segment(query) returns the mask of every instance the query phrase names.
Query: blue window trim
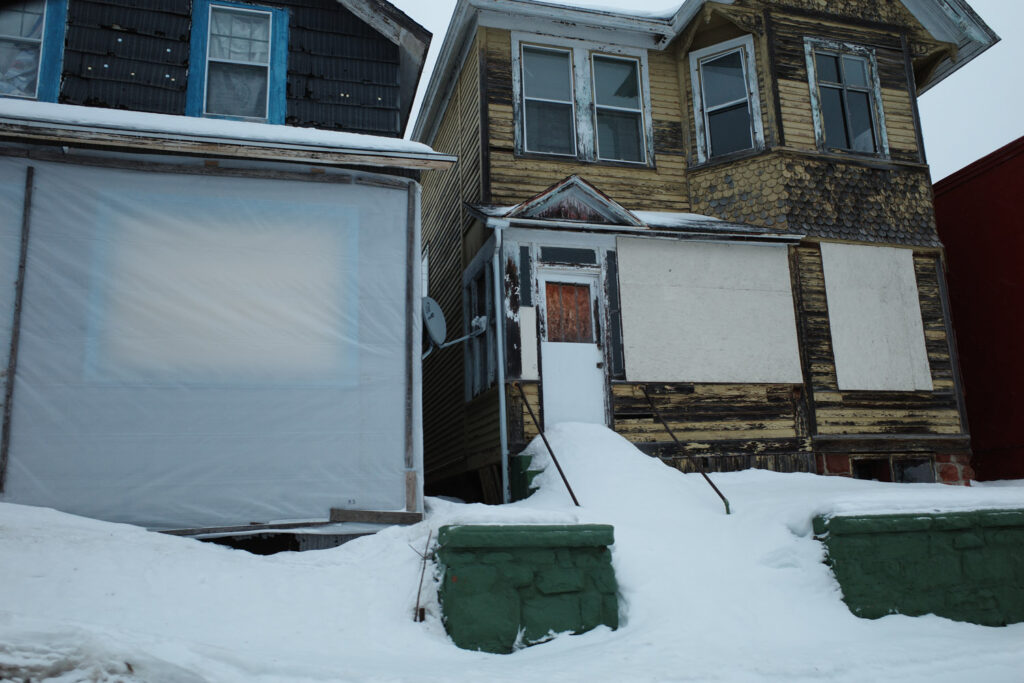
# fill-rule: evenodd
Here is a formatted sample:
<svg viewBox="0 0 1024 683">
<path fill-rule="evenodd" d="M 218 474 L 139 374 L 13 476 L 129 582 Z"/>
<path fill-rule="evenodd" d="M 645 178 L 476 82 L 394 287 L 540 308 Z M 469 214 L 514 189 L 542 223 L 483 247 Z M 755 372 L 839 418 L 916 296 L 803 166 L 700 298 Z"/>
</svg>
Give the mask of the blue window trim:
<svg viewBox="0 0 1024 683">
<path fill-rule="evenodd" d="M 263 11 L 271 14 L 271 37 L 267 116 L 267 123 L 284 124 L 286 112 L 286 90 L 288 35 L 288 12 L 284 9 L 266 6 L 219 0 L 194 0 L 191 32 L 189 72 L 186 94 L 186 115 L 199 117 L 246 120 L 238 117 L 209 114 L 204 113 L 206 86 L 207 46 L 209 34 L 209 21 L 210 7 L 214 6 Z"/>
<path fill-rule="evenodd" d="M 67 19 L 68 0 L 45 0 L 45 13 L 35 98 L 29 98 L 13 95 L 9 96 L 20 99 L 34 99 L 38 101 L 57 102 L 60 89 Z"/>
</svg>

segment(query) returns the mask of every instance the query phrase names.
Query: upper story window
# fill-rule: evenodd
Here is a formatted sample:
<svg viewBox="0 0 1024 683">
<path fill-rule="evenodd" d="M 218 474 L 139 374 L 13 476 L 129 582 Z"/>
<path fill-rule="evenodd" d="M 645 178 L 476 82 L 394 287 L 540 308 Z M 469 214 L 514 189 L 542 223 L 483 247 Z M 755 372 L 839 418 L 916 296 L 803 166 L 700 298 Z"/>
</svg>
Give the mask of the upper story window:
<svg viewBox="0 0 1024 683">
<path fill-rule="evenodd" d="M 287 46 L 287 12 L 281 9 L 207 0 L 197 0 L 194 4 L 190 56 L 190 67 L 186 113 L 195 116 L 206 116 L 278 123 L 284 123 Z"/>
<path fill-rule="evenodd" d="M 736 152 L 764 148 L 764 138 L 752 37 L 748 35 L 691 52 L 689 57 L 693 96 L 698 158 L 702 162 Z"/>
<path fill-rule="evenodd" d="M 36 99 L 44 101 L 56 101 L 59 89 L 61 61 L 62 57 L 67 8 L 66 0 L 31 0 L 30 1 L 0 4 L 0 95 Z"/>
<path fill-rule="evenodd" d="M 818 147 L 822 150 L 838 150 L 869 154 L 888 155 L 888 144 L 886 138 L 875 55 L 869 48 L 808 38 L 805 43 L 814 125 Z"/>
<path fill-rule="evenodd" d="M 516 152 L 557 155 L 585 161 L 618 162 L 648 164 L 653 158 L 649 96 L 644 85 L 647 69 L 645 51 L 614 48 L 576 41 L 543 37 L 543 43 L 535 42 L 539 37 L 513 34 L 514 59 L 513 84 L 517 100 Z"/>
</svg>

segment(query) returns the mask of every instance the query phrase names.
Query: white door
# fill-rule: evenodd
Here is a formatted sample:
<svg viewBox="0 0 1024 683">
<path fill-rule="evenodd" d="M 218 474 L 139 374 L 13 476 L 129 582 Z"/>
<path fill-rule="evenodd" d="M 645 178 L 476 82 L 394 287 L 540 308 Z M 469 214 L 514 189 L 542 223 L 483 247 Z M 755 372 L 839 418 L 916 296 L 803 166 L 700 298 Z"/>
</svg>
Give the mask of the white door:
<svg viewBox="0 0 1024 683">
<path fill-rule="evenodd" d="M 544 333 L 540 343 L 544 424 L 546 429 L 560 422 L 582 422 L 606 424 L 605 394 L 606 388 L 603 354 L 597 343 L 599 334 L 598 297 L 598 274 L 554 272 L 540 273 L 540 292 L 545 308 Z"/>
</svg>

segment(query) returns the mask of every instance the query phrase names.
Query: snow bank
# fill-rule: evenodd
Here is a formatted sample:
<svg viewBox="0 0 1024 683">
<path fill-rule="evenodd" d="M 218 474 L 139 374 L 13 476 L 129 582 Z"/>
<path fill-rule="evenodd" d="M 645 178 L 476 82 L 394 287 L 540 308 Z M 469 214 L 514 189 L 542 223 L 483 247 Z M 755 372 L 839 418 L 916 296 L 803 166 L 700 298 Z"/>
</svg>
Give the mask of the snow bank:
<svg viewBox="0 0 1024 683">
<path fill-rule="evenodd" d="M 429 500 L 427 520 L 413 527 L 395 527 L 335 549 L 266 557 L 34 508 L 0 504 L 0 679 L 33 675 L 55 661 L 52 680 L 141 681 L 544 681 L 788 680 L 1019 681 L 1024 665 L 1024 624 L 993 629 L 929 616 L 861 620 L 850 614 L 809 530 L 812 515 L 843 510 L 906 510 L 910 506 L 948 509 L 952 505 L 1024 507 L 1024 488 L 899 485 L 757 471 L 711 475 L 730 500 L 735 514 L 726 517 L 722 504 L 699 475 L 683 475 L 646 456 L 604 427 L 571 424 L 552 427 L 548 436 L 583 507 L 574 508 L 553 466 L 539 476 L 541 489 L 528 500 L 499 508 Z M 426 624 L 411 621 L 421 565 L 417 554 L 444 523 L 613 523 L 616 536 L 613 556 L 621 592 L 622 628 L 566 637 L 507 656 L 461 651 L 449 642 L 440 623 L 434 583 L 425 585 Z M 535 442 L 530 449 L 543 461 L 543 446 Z"/>
</svg>

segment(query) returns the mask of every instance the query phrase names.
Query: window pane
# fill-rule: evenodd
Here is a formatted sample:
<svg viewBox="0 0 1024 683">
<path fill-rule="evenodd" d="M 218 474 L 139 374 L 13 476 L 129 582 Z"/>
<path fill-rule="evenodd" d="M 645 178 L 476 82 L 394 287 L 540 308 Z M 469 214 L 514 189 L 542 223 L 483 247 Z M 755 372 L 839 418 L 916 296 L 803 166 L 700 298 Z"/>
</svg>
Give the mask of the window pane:
<svg viewBox="0 0 1024 683">
<path fill-rule="evenodd" d="M 644 158 L 641 117 L 640 113 L 627 112 L 599 109 L 597 113 L 598 145 L 599 158 L 642 162 Z"/>
<path fill-rule="evenodd" d="M 821 108 L 820 107 L 825 136 L 825 142 L 827 147 L 850 149 L 846 135 L 845 115 L 843 109 L 841 91 L 837 89 L 825 87 L 819 87 Z"/>
<path fill-rule="evenodd" d="M 631 60 L 612 59 L 594 56 L 594 73 L 597 104 L 625 108 L 640 109 L 638 66 L 636 62 Z"/>
<path fill-rule="evenodd" d="M 870 101 L 868 92 L 847 91 L 847 99 L 850 117 L 849 128 L 852 149 L 861 152 L 875 152 L 875 144 Z"/>
<path fill-rule="evenodd" d="M 262 13 L 239 12 L 215 7 L 211 12 L 211 21 L 209 55 L 210 59 L 223 59 L 267 63 L 269 58 L 269 42 L 270 16 Z"/>
<path fill-rule="evenodd" d="M 840 83 L 838 62 L 836 57 L 830 55 L 816 54 L 815 59 L 817 77 L 818 81 L 822 81 L 834 83 Z"/>
<path fill-rule="evenodd" d="M 747 91 L 741 55 L 738 50 L 721 57 L 701 63 L 701 70 L 703 85 L 704 103 L 705 107 L 714 107 L 718 105 L 747 98 Z"/>
<path fill-rule="evenodd" d="M 268 75 L 266 67 L 233 64 L 218 62 L 210 62 L 208 66 L 208 75 L 206 109 L 207 113 L 255 118 L 266 118 L 267 81 Z"/>
<path fill-rule="evenodd" d="M 526 119 L 526 147 L 528 151 L 575 155 L 576 148 L 573 130 L 573 105 L 533 101 L 527 101 L 525 105 Z"/>
<path fill-rule="evenodd" d="M 711 151 L 711 157 L 751 148 L 753 146 L 748 105 L 744 102 L 736 106 L 716 111 L 708 115 L 708 123 Z"/>
<path fill-rule="evenodd" d="M 868 87 L 867 68 L 867 62 L 863 58 L 843 55 L 843 74 L 847 85 L 858 87 Z"/>
<path fill-rule="evenodd" d="M 35 97 L 40 55 L 40 43 L 16 43 L 12 41 L 0 40 L 0 94 L 28 97 Z"/>
<path fill-rule="evenodd" d="M 538 98 L 570 102 L 572 97 L 569 54 L 564 52 L 556 52 L 524 48 L 523 53 L 523 79 L 525 96 L 532 98 Z"/>
<path fill-rule="evenodd" d="M 45 4 L 43 0 L 37 0 L 33 2 L 4 3 L 5 7 L 0 10 L 0 35 L 36 39 L 41 39 L 42 35 Z"/>
</svg>

